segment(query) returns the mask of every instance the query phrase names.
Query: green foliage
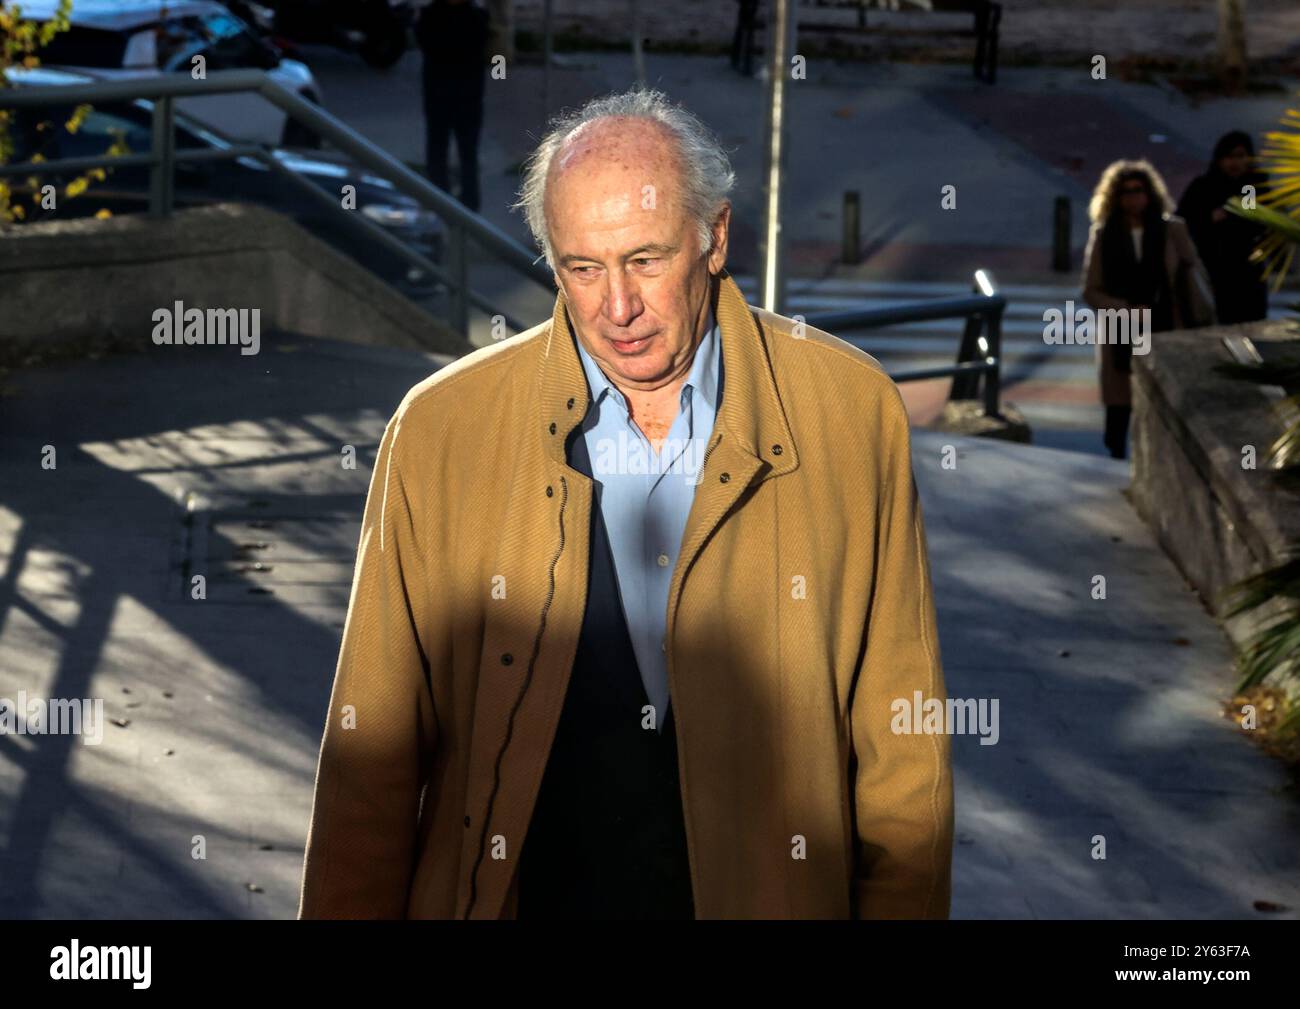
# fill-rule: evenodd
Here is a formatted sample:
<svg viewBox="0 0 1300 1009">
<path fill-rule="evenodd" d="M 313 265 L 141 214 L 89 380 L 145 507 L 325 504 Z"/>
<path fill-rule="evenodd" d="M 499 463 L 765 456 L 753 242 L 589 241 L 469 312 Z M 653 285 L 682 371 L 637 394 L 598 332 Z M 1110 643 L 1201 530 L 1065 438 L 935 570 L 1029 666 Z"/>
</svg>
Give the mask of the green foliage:
<svg viewBox="0 0 1300 1009">
<path fill-rule="evenodd" d="M 1300 677 L 1300 557 L 1238 582 L 1224 593 L 1228 605 L 1223 616 L 1232 618 L 1280 599 L 1287 602 L 1286 611 L 1265 625 L 1250 641 L 1239 657 L 1240 679 L 1236 688 L 1238 692 L 1260 684 L 1272 673 L 1288 677 Z M 1300 706 L 1295 706 L 1286 716 L 1283 722 L 1283 728 L 1300 728 Z"/>
</svg>

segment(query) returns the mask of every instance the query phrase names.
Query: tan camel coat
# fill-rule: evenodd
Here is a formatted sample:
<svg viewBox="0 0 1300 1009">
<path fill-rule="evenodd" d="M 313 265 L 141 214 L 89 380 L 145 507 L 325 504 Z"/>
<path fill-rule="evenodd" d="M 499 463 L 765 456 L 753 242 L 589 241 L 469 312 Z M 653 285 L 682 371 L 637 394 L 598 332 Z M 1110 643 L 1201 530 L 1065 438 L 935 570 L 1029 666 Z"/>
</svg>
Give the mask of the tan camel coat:
<svg viewBox="0 0 1300 1009">
<path fill-rule="evenodd" d="M 671 583 L 667 641 L 690 869 L 697 918 L 943 918 L 949 910 L 953 803 L 949 737 L 893 732 L 894 701 L 945 698 L 923 525 L 911 468 L 908 419 L 897 388 L 871 357 L 829 335 L 747 305 L 734 281 L 723 273 L 715 302 L 726 372 L 725 390 Z M 299 911 L 301 918 L 500 918 L 514 915 L 518 860 L 565 695 L 585 608 L 592 483 L 565 463 L 565 438 L 586 413 L 589 395 L 561 293 L 551 320 L 448 366 L 410 391 L 382 437 L 365 512 L 354 584 L 319 760 Z"/>
</svg>

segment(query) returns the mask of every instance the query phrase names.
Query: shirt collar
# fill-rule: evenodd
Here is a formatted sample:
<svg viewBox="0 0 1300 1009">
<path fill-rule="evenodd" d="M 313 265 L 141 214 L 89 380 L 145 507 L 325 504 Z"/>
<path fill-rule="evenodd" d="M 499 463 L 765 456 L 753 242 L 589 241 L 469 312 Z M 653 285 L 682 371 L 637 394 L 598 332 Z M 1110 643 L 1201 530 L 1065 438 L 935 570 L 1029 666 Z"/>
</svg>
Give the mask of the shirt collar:
<svg viewBox="0 0 1300 1009">
<path fill-rule="evenodd" d="M 591 393 L 593 405 L 599 404 L 604 394 L 608 392 L 626 408 L 626 403 L 618 389 L 613 385 L 589 353 L 575 332 L 573 336 L 573 341 L 578 351 Z"/>
<path fill-rule="evenodd" d="M 711 304 L 709 310 L 708 327 L 696 352 L 691 369 L 684 387 L 698 391 L 710 408 L 716 413 L 717 407 L 720 346 L 718 328 Z"/>
</svg>

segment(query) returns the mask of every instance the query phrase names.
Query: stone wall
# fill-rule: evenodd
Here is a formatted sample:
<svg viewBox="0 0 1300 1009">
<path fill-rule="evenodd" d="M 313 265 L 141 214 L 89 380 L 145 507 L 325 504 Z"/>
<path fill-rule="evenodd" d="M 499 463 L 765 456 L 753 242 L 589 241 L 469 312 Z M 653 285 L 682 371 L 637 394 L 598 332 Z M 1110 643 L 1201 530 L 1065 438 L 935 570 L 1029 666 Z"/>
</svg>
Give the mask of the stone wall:
<svg viewBox="0 0 1300 1009">
<path fill-rule="evenodd" d="M 1132 501 L 1166 550 L 1213 614 L 1222 613 L 1221 591 L 1232 583 L 1280 563 L 1300 548 L 1300 477 L 1270 467 L 1268 448 L 1282 430 L 1282 422 L 1265 390 L 1255 383 L 1219 374 L 1214 366 L 1232 361 L 1223 338 L 1244 336 L 1260 346 L 1288 338 L 1286 322 L 1263 322 L 1157 334 L 1150 355 L 1133 357 Z M 1239 643 L 1258 621 L 1258 613 L 1253 620 L 1235 622 L 1226 628 Z M 1244 466 L 1247 445 L 1255 447 L 1255 469 Z"/>
<path fill-rule="evenodd" d="M 27 355 L 105 344 L 120 345 L 150 338 L 153 312 L 180 300 L 189 308 L 261 308 L 262 331 L 278 330 L 354 343 L 409 348 L 459 357 L 473 349 L 461 335 L 408 300 L 361 266 L 278 213 L 243 204 L 225 204 L 179 211 L 164 219 L 132 215 L 103 220 L 81 219 L 7 227 L 0 231 L 0 360 L 21 360 Z"/>
</svg>

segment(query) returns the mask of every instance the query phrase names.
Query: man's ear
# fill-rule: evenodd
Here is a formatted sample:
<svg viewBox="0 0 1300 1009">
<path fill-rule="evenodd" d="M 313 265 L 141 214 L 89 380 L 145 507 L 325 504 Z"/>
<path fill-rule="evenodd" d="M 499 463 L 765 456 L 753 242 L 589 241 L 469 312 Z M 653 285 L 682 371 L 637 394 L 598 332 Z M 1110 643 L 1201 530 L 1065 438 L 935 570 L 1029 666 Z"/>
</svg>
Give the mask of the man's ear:
<svg viewBox="0 0 1300 1009">
<path fill-rule="evenodd" d="M 726 262 L 728 247 L 729 225 L 731 210 L 731 205 L 728 200 L 723 206 L 712 227 L 713 246 L 708 255 L 708 269 L 711 275 L 718 275 L 722 270 Z"/>
</svg>

